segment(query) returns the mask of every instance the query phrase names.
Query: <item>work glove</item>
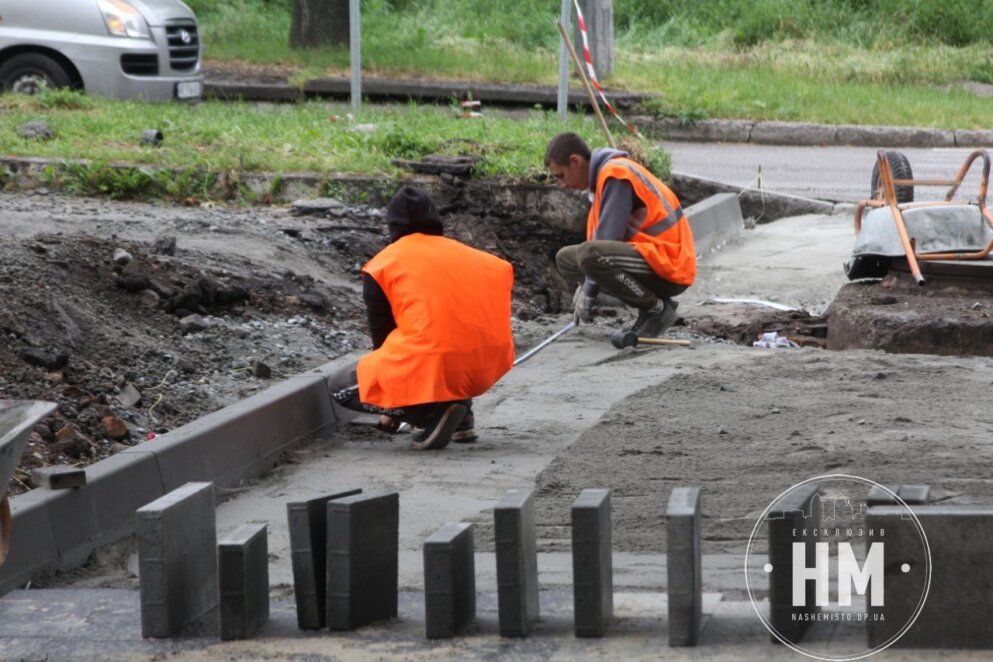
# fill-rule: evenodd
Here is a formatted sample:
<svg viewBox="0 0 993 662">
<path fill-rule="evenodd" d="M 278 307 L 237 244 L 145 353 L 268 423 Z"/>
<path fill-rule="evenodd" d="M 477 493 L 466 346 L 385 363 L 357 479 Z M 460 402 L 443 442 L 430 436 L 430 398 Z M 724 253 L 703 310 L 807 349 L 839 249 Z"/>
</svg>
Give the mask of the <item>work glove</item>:
<svg viewBox="0 0 993 662">
<path fill-rule="evenodd" d="M 577 287 L 573 297 L 574 315 L 574 321 L 578 324 L 592 322 L 592 313 L 596 297 L 585 294 L 582 284 Z"/>
</svg>

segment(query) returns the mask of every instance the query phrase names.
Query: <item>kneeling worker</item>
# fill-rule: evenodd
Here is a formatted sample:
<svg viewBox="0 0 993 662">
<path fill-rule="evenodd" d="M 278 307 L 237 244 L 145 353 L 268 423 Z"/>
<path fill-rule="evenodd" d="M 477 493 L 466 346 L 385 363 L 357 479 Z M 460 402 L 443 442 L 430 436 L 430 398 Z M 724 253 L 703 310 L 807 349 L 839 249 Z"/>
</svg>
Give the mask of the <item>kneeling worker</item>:
<svg viewBox="0 0 993 662">
<path fill-rule="evenodd" d="M 425 190 L 405 186 L 390 201 L 386 214 L 391 242 L 362 268 L 363 292 L 374 350 L 329 377 L 327 384 L 333 400 L 348 409 L 381 414 L 381 427 L 395 430 L 401 421 L 425 430 L 414 437 L 413 447 L 418 450 L 442 448 L 452 441 L 475 441 L 471 399 L 484 393 L 513 366 L 514 350 L 510 319 L 513 269 L 507 261 L 444 236 L 440 216 Z"/>
<path fill-rule="evenodd" d="M 642 165 L 628 158 L 628 153 L 613 149 L 598 149 L 592 152 L 582 138 L 572 132 L 555 136 L 546 148 L 545 165 L 556 179 L 560 187 L 590 191 L 592 204 L 587 220 L 586 241 L 562 248 L 557 254 L 556 262 L 561 274 L 570 282 L 580 282 L 573 299 L 575 321 L 590 322 L 596 298 L 601 289 L 638 310 L 638 317 L 630 331 L 641 337 L 658 336 L 676 321 L 677 303 L 672 299 L 693 284 L 696 273 L 696 257 L 691 228 L 674 193 Z"/>
</svg>

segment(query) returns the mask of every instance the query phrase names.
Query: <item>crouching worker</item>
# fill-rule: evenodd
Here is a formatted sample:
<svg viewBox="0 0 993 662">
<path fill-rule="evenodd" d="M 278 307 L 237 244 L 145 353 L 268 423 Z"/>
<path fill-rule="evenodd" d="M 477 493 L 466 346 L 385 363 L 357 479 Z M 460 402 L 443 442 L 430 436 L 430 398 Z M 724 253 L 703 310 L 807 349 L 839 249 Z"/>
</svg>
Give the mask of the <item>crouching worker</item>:
<svg viewBox="0 0 993 662">
<path fill-rule="evenodd" d="M 598 149 L 592 152 L 582 138 L 572 132 L 555 136 L 546 149 L 545 164 L 560 187 L 590 191 L 592 204 L 587 220 L 586 241 L 562 248 L 557 254 L 556 262 L 560 272 L 568 281 L 580 283 L 573 297 L 575 321 L 591 322 L 593 306 L 601 290 L 638 310 L 637 320 L 629 330 L 642 337 L 658 336 L 675 322 L 677 303 L 672 299 L 693 284 L 696 273 L 696 257 L 691 229 L 676 195 L 648 170 L 628 157 L 628 153 L 613 149 Z"/>
<path fill-rule="evenodd" d="M 510 318 L 513 269 L 508 262 L 444 236 L 439 213 L 425 191 L 405 186 L 391 199 L 386 212 L 390 243 L 362 268 L 363 292 L 374 350 L 328 377 L 328 387 L 333 401 L 351 410 L 381 414 L 381 428 L 395 430 L 401 421 L 424 430 L 414 437 L 412 447 L 419 450 L 443 448 L 451 441 L 475 441 L 471 399 L 484 393 L 512 367 L 514 352 Z"/>
</svg>

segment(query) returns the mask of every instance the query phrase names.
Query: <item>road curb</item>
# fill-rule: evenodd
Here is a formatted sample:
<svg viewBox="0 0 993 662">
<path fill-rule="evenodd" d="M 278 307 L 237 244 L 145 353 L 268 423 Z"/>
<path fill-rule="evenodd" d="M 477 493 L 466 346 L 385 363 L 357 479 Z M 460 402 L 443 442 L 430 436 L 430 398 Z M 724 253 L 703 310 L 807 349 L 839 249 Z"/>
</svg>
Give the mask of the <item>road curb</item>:
<svg viewBox="0 0 993 662">
<path fill-rule="evenodd" d="M 750 143 L 759 144 L 807 146 L 918 147 L 924 148 L 945 147 L 979 148 L 993 147 L 993 130 L 951 129 L 869 125 L 839 125 L 781 121 L 760 121 L 737 119 L 682 120 L 677 118 L 636 115 L 627 119 L 655 140 Z M 557 89 L 549 86 L 507 85 L 453 81 L 426 81 L 364 78 L 362 82 L 363 98 L 402 101 L 413 100 L 449 103 L 459 99 L 472 98 L 486 105 L 542 106 L 548 108 L 557 107 Z M 349 78 L 322 78 L 305 81 L 301 86 L 244 81 L 206 80 L 204 94 L 207 99 L 282 102 L 298 101 L 308 98 L 349 99 L 351 90 Z M 605 93 L 610 102 L 621 109 L 631 108 L 655 95 L 610 91 Z M 587 110 L 591 107 L 587 96 L 579 91 L 569 91 L 569 105 Z"/>
<path fill-rule="evenodd" d="M 930 148 L 941 147 L 980 148 L 993 147 L 993 130 L 951 130 L 934 128 L 819 124 L 790 122 L 737 120 L 712 120 L 682 121 L 670 118 L 656 119 L 638 115 L 631 120 L 634 124 L 655 139 L 682 142 L 726 142 L 794 146 L 904 147 Z"/>
<path fill-rule="evenodd" d="M 333 430 L 336 420 L 324 381 L 336 368 L 356 360 L 358 353 L 352 353 L 279 383 L 259 393 L 87 467 L 87 485 L 71 490 L 36 489 L 11 499 L 13 526 L 12 543 L 8 560 L 0 569 L 0 596 L 23 585 L 29 580 L 82 565 L 95 549 L 123 538 L 136 531 L 135 510 L 189 481 L 209 481 L 220 487 L 237 485 L 242 480 L 259 476 L 273 467 L 283 453 Z"/>
<path fill-rule="evenodd" d="M 462 81 L 400 80 L 392 79 L 362 78 L 362 98 L 380 101 L 454 103 L 467 99 L 479 101 L 484 105 L 542 106 L 557 105 L 557 88 L 531 85 L 505 85 Z M 207 79 L 204 85 L 204 98 L 224 100 L 295 102 L 310 98 L 323 99 L 349 99 L 351 94 L 351 78 L 318 78 L 308 80 L 300 84 L 243 82 Z M 629 108 L 655 95 L 620 92 L 605 92 L 607 97 L 616 107 Z M 569 91 L 568 101 L 569 105 L 589 108 L 589 100 L 583 91 Z"/>
<path fill-rule="evenodd" d="M 847 203 L 836 203 L 779 193 L 767 190 L 736 186 L 685 173 L 672 172 L 672 188 L 681 199 L 694 200 L 705 200 L 713 196 L 724 193 L 732 193 L 737 196 L 742 214 L 759 223 L 766 223 L 781 218 L 810 214 L 832 215 L 849 209 L 851 205 Z"/>
<path fill-rule="evenodd" d="M 813 213 L 830 214 L 838 212 L 838 204 L 763 190 L 749 189 L 675 171 L 671 175 L 672 187 L 683 201 L 701 201 L 716 194 L 731 192 L 739 196 L 743 215 L 766 222 L 789 216 Z M 384 206 L 398 184 L 394 179 L 327 173 L 252 173 L 239 174 L 239 183 L 260 196 L 273 192 L 273 183 L 278 179 L 280 187 L 272 196 L 272 202 L 288 202 L 301 198 L 326 195 L 321 191 L 332 185 L 346 190 L 361 189 L 365 191 L 368 204 Z M 473 180 L 468 181 L 467 195 L 480 199 L 489 207 L 500 208 L 511 194 L 520 194 L 535 200 L 537 196 L 551 196 L 555 203 L 547 206 L 547 220 L 558 228 L 571 228 L 585 212 L 577 207 L 579 197 L 551 186 L 508 181 L 497 190 L 486 192 Z M 0 157 L 0 167 L 9 170 L 14 185 L 24 189 L 36 188 L 45 181 L 44 174 L 47 168 L 57 168 L 66 164 L 88 164 L 86 160 L 61 160 L 33 157 Z M 422 187 L 432 193 L 436 193 L 438 177 L 412 174 L 402 178 L 401 182 Z M 135 168 L 135 164 L 109 164 L 119 168 Z M 390 182 L 391 186 L 384 189 L 384 182 Z M 222 182 L 217 185 L 223 189 L 226 185 Z"/>
</svg>

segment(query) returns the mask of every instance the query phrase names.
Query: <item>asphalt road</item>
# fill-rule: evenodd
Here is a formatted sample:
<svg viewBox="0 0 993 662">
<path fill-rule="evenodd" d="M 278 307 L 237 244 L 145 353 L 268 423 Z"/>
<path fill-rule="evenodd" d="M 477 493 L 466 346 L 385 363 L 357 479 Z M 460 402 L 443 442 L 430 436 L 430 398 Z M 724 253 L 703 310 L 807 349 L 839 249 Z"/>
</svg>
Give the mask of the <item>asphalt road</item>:
<svg viewBox="0 0 993 662">
<path fill-rule="evenodd" d="M 856 202 L 868 196 L 872 169 L 876 158 L 876 149 L 861 147 L 798 147 L 749 144 L 666 142 L 665 147 L 672 155 L 672 169 L 680 173 L 700 176 L 739 186 L 755 186 L 760 171 L 766 189 L 788 194 L 841 202 Z M 916 179 L 953 179 L 972 150 L 964 148 L 900 148 L 909 160 Z M 957 197 L 975 199 L 978 193 L 982 162 L 980 158 L 974 164 Z M 915 191 L 918 200 L 943 198 L 947 188 L 929 187 Z"/>
</svg>

